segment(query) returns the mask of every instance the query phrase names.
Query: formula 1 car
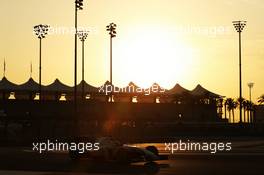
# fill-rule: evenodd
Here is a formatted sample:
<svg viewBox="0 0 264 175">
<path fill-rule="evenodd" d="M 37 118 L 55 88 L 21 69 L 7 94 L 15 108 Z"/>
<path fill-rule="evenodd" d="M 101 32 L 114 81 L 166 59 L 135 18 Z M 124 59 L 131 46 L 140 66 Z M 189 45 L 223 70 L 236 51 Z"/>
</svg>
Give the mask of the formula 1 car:
<svg viewBox="0 0 264 175">
<path fill-rule="evenodd" d="M 154 146 L 148 146 L 145 148 L 141 148 L 122 144 L 118 141 L 110 137 L 103 137 L 96 140 L 96 143 L 99 143 L 99 149 L 95 151 L 85 151 L 87 152 L 81 154 L 77 151 L 70 151 L 69 154 L 71 159 L 74 160 L 85 159 L 89 159 L 93 161 L 94 162 L 105 162 L 121 164 L 128 164 L 141 162 L 150 163 L 159 160 L 163 160 L 167 159 L 166 157 L 162 156 L 159 155 L 158 149 Z"/>
</svg>

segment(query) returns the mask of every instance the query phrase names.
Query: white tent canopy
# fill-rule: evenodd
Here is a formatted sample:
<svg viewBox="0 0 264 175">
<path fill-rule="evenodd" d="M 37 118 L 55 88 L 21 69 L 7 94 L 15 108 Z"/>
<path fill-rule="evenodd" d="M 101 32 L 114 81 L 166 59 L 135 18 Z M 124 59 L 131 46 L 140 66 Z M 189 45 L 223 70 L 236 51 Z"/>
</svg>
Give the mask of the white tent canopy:
<svg viewBox="0 0 264 175">
<path fill-rule="evenodd" d="M 204 96 L 214 98 L 218 98 L 223 97 L 210 91 L 204 88 L 199 84 L 198 84 L 195 89 L 194 89 L 191 91 L 191 95 L 198 96 Z"/>
<path fill-rule="evenodd" d="M 170 95 L 181 95 L 185 93 L 190 93 L 190 91 L 184 88 L 180 85 L 177 83 L 173 88 L 166 91 L 167 94 Z"/>
<path fill-rule="evenodd" d="M 43 91 L 56 92 L 60 92 L 64 93 L 65 92 L 69 92 L 73 91 L 73 88 L 62 83 L 61 82 L 60 80 L 56 79 L 52 84 L 48 85 L 43 88 Z"/>
<path fill-rule="evenodd" d="M 208 90 L 204 88 L 199 84 L 191 91 L 184 88 L 177 83 L 172 89 L 166 90 L 162 88 L 155 82 L 150 88 L 145 89 L 141 88 L 131 81 L 127 86 L 123 88 L 119 88 L 114 86 L 107 80 L 101 87 L 95 87 L 91 85 L 84 81 L 81 81 L 77 86 L 77 92 L 81 92 L 83 85 L 85 93 L 101 94 L 105 94 L 105 91 L 111 92 L 111 89 L 116 88 L 113 92 L 117 95 L 119 93 L 125 95 L 125 94 L 130 95 L 136 94 L 134 95 L 146 94 L 146 92 L 150 92 L 150 94 L 158 95 L 156 94 L 162 95 L 163 92 L 165 96 L 169 96 L 189 94 L 195 96 L 202 96 L 212 98 L 220 98 L 224 97 Z M 0 82 L 0 91 L 5 92 L 25 92 L 25 93 L 29 92 L 34 93 L 39 91 L 39 84 L 31 78 L 26 82 L 22 84 L 18 85 L 9 81 L 5 76 Z M 46 86 L 41 85 L 43 92 L 56 93 L 71 93 L 74 91 L 74 87 L 63 84 L 58 78 L 54 82 Z M 155 89 L 155 92 L 152 90 Z M 104 90 L 103 92 L 100 90 Z"/>
<path fill-rule="evenodd" d="M 18 87 L 18 85 L 11 82 L 5 77 L 4 76 L 0 82 L 0 90 L 3 91 L 14 91 L 18 90 L 19 85 Z"/>
<path fill-rule="evenodd" d="M 84 86 L 84 92 L 87 93 L 95 93 L 99 92 L 99 88 L 93 86 L 89 84 L 85 81 L 81 81 L 77 86 L 77 90 L 78 92 L 82 91 L 82 86 Z"/>
<path fill-rule="evenodd" d="M 36 82 L 35 82 L 31 77 L 28 81 L 20 85 L 18 85 L 19 92 L 20 91 L 26 91 L 35 92 L 39 91 L 39 84 Z M 43 85 L 42 87 L 44 87 Z"/>
</svg>

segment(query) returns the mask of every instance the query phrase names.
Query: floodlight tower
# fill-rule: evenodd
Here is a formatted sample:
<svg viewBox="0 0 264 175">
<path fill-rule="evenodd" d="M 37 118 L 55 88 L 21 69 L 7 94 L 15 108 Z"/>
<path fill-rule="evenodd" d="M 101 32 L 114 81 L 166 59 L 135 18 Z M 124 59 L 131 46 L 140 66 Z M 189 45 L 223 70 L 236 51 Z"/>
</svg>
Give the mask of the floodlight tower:
<svg viewBox="0 0 264 175">
<path fill-rule="evenodd" d="M 236 30 L 239 34 L 239 117 L 240 121 L 238 122 L 242 123 L 242 76 L 241 59 L 241 34 L 243 30 L 246 25 L 246 21 L 233 21 L 233 24 Z"/>
<path fill-rule="evenodd" d="M 39 51 L 39 101 L 43 100 L 42 99 L 42 93 L 41 76 L 41 69 L 42 53 L 42 39 L 44 39 L 48 33 L 49 29 L 49 27 L 50 26 L 41 24 L 39 25 L 34 26 L 34 31 L 36 35 L 39 39 L 40 48 Z"/>
<path fill-rule="evenodd" d="M 106 29 L 109 33 L 110 37 L 110 82 L 111 86 L 113 85 L 112 82 L 112 38 L 116 37 L 116 29 L 117 25 L 114 23 L 110 23 L 107 27 L 106 25 Z M 111 96 L 110 100 L 112 103 L 112 93 Z M 112 89 L 113 91 L 113 88 Z"/>
<path fill-rule="evenodd" d="M 79 31 L 77 34 L 79 38 L 82 43 L 82 99 L 84 99 L 84 44 L 89 32 L 90 31 Z"/>
<path fill-rule="evenodd" d="M 77 24 L 78 16 L 78 10 L 83 10 L 83 0 L 75 0 L 75 36 L 74 45 L 75 43 L 74 52 L 74 104 L 75 114 L 77 111 L 77 26 L 78 22 Z"/>
</svg>

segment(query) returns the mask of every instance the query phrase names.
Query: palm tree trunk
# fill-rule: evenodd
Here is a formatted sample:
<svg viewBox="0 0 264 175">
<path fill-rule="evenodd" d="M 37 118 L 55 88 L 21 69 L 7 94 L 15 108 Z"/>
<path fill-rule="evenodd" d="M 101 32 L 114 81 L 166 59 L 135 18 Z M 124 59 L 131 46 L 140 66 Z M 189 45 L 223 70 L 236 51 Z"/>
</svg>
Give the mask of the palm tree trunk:
<svg viewBox="0 0 264 175">
<path fill-rule="evenodd" d="M 250 123 L 253 123 L 253 119 L 252 112 L 250 109 Z"/>
<path fill-rule="evenodd" d="M 246 124 L 246 108 L 244 107 L 243 111 L 244 109 L 244 121 Z"/>
<path fill-rule="evenodd" d="M 251 123 L 250 118 L 250 113 L 248 109 L 247 113 L 248 123 Z"/>
<path fill-rule="evenodd" d="M 225 115 L 224 113 L 225 119 L 227 119 L 226 112 L 226 104 L 224 105 L 224 109 Z"/>
<path fill-rule="evenodd" d="M 252 110 L 252 123 L 255 123 L 255 112 L 256 111 Z"/>
<path fill-rule="evenodd" d="M 235 123 L 235 120 L 234 109 L 232 111 L 233 119 L 233 123 Z"/>
</svg>

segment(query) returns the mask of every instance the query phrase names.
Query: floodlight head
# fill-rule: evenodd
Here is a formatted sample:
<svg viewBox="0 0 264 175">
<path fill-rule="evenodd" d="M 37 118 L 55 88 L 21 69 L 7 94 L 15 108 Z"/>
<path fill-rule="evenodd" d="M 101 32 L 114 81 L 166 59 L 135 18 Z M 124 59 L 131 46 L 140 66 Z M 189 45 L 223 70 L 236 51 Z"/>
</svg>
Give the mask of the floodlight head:
<svg viewBox="0 0 264 175">
<path fill-rule="evenodd" d="M 241 33 L 246 25 L 246 21 L 233 21 L 233 24 L 237 32 Z"/>
<path fill-rule="evenodd" d="M 109 36 L 110 34 L 111 38 L 116 37 L 116 29 L 117 25 L 114 23 L 110 23 L 107 27 L 106 25 L 106 30 L 109 31 Z"/>
<path fill-rule="evenodd" d="M 80 40 L 80 41 L 84 42 L 86 39 L 88 35 L 89 31 L 78 31 L 77 34 Z"/>
<path fill-rule="evenodd" d="M 83 10 L 83 0 L 77 0 L 75 1 L 76 9 L 77 10 Z"/>
<path fill-rule="evenodd" d="M 248 85 L 249 88 L 253 88 L 254 84 L 253 82 L 249 82 Z"/>
<path fill-rule="evenodd" d="M 51 26 L 47 25 L 39 24 L 41 25 L 37 25 L 33 27 L 35 28 L 33 29 L 36 35 L 39 39 L 41 39 L 46 38 L 44 37 L 48 34 L 49 28 Z"/>
</svg>

